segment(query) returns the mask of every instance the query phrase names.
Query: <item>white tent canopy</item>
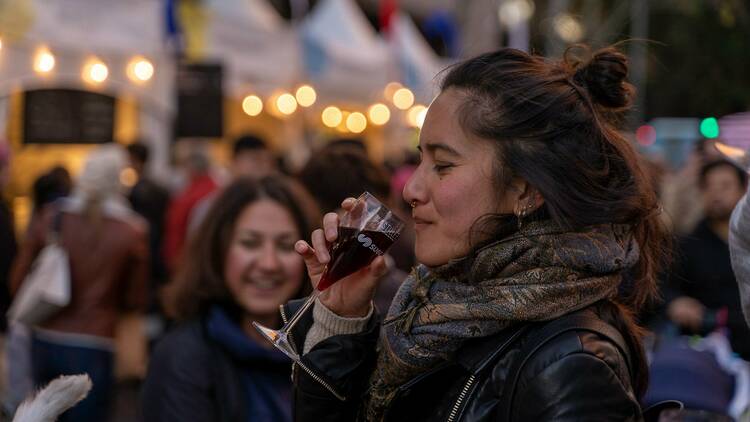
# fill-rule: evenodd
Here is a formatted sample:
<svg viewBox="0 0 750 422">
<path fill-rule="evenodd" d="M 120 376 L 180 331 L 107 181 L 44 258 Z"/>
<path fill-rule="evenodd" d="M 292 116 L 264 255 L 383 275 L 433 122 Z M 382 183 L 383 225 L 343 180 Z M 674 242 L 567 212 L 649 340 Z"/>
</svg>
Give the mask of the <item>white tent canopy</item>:
<svg viewBox="0 0 750 422">
<path fill-rule="evenodd" d="M 426 104 L 430 102 L 437 93 L 437 82 L 436 77 L 441 70 L 447 66 L 449 62 L 440 59 L 423 38 L 412 19 L 403 13 L 399 13 L 395 18 L 392 26 L 391 39 L 393 53 L 397 60 L 402 77 L 402 82 L 413 90 L 418 101 Z"/>
<path fill-rule="evenodd" d="M 301 53 L 298 38 L 292 27 L 287 24 L 265 0 L 208 0 L 205 6 L 209 14 L 209 22 L 207 30 L 207 58 L 221 61 L 225 66 L 226 72 L 225 87 L 227 95 L 241 97 L 250 92 L 260 93 L 266 95 L 277 89 L 290 89 L 302 78 Z"/>
<path fill-rule="evenodd" d="M 163 3 L 159 0 L 129 0 L 125 2 L 114 0 L 27 0 L 1 9 L 0 22 L 23 22 L 12 27 L 0 28 L 3 38 L 3 47 L 0 51 L 0 95 L 6 97 L 9 92 L 42 88 L 67 88 L 80 89 L 133 98 L 139 103 L 139 133 L 152 144 L 154 163 L 167 163 L 169 132 L 174 105 L 173 85 L 174 81 L 174 63 L 163 43 Z M 136 56 L 144 56 L 154 65 L 154 76 L 145 83 L 133 83 L 127 76 L 127 65 Z M 104 82 L 95 86 L 85 83 L 82 78 L 83 65 L 94 57 L 107 65 L 108 75 Z M 54 69 L 46 74 L 35 73 L 32 67 L 35 54 L 42 47 L 47 48 L 55 57 Z"/>
<path fill-rule="evenodd" d="M 394 77 L 393 61 L 385 41 L 376 34 L 357 5 L 350 0 L 322 0 L 301 24 L 299 29 L 304 49 L 306 70 L 310 80 L 317 88 L 324 100 L 365 103 L 376 99 L 382 92 L 383 87 Z"/>
</svg>

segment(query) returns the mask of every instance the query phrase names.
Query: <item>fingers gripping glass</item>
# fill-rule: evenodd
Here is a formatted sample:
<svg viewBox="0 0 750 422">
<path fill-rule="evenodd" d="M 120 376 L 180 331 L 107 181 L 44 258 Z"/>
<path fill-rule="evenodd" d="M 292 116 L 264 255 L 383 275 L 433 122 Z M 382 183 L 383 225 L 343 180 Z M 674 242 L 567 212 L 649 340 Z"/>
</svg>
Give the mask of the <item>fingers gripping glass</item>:
<svg viewBox="0 0 750 422">
<path fill-rule="evenodd" d="M 365 191 L 357 200 L 351 209 L 340 220 L 337 240 L 329 247 L 330 259 L 314 291 L 295 315 L 280 330 L 274 330 L 253 322 L 254 327 L 260 331 L 269 341 L 295 361 L 299 361 L 299 357 L 288 339 L 288 333 L 323 291 L 343 278 L 356 272 L 370 264 L 378 256 L 384 255 L 387 250 L 399 236 L 404 226 L 403 222 L 373 196 Z"/>
</svg>

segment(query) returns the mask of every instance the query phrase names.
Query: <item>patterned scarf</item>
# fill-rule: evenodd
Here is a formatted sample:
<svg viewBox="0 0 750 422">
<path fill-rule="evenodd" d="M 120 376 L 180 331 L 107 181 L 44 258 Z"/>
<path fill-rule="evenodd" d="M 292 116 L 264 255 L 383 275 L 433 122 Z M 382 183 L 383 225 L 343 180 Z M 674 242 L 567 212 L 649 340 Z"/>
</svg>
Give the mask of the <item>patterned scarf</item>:
<svg viewBox="0 0 750 422">
<path fill-rule="evenodd" d="M 519 321 L 546 321 L 583 308 L 616 294 L 622 271 L 634 265 L 639 258 L 639 249 L 627 226 L 605 225 L 593 226 L 581 231 L 564 231 L 548 220 L 530 223 L 517 233 L 484 247 L 472 255 L 429 270 L 423 266 L 416 268 L 403 284 L 394 299 L 380 333 L 380 347 L 376 370 L 372 376 L 365 409 L 366 421 L 380 421 L 400 385 L 443 362 L 450 360 L 466 340 L 493 335 Z"/>
</svg>

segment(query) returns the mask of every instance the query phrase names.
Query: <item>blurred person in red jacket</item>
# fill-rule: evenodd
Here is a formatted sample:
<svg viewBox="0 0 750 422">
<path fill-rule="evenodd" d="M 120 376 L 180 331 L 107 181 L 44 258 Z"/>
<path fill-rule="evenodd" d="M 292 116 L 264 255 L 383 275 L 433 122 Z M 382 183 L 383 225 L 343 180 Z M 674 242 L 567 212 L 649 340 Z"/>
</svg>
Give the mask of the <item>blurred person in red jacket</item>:
<svg viewBox="0 0 750 422">
<path fill-rule="evenodd" d="M 34 382 L 39 387 L 61 375 L 87 373 L 91 378 L 94 386 L 89 397 L 61 416 L 60 421 L 103 421 L 107 419 L 113 381 L 113 359 L 115 326 L 122 311 L 143 308 L 146 302 L 146 282 L 148 271 L 148 236 L 146 222 L 132 211 L 123 195 L 119 177 L 126 162 L 125 152 L 118 146 L 108 145 L 96 149 L 88 156 L 72 195 L 49 204 L 40 217 L 32 222 L 13 267 L 11 278 L 11 293 L 17 292 L 29 271 L 35 258 L 46 244 L 47 237 L 55 221 L 59 222 L 59 240 L 68 255 L 71 285 L 71 299 L 69 305 L 33 330 L 32 361 Z"/>
<path fill-rule="evenodd" d="M 175 272 L 186 240 L 191 213 L 198 203 L 217 189 L 218 185 L 210 173 L 210 163 L 208 157 L 201 151 L 195 150 L 188 153 L 184 163 L 188 179 L 187 186 L 173 198 L 167 211 L 163 249 L 167 267 L 171 273 Z"/>
<path fill-rule="evenodd" d="M 231 181 L 241 178 L 250 178 L 258 180 L 278 173 L 278 169 L 273 152 L 269 149 L 267 144 L 261 137 L 250 134 L 245 134 L 236 139 L 232 147 L 232 157 L 229 166 Z M 221 192 L 220 188 L 199 201 L 190 212 L 188 228 L 188 236 L 196 231 L 198 227 L 205 218 L 211 206 Z"/>
</svg>

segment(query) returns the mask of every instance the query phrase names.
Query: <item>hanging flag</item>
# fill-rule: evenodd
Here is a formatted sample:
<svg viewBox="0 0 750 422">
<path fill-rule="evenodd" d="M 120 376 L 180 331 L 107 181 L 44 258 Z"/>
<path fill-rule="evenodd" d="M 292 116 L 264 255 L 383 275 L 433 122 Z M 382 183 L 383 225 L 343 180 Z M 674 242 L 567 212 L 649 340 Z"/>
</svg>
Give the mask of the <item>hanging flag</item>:
<svg viewBox="0 0 750 422">
<path fill-rule="evenodd" d="M 192 60 L 199 60 L 204 57 L 206 50 L 206 32 L 208 21 L 208 14 L 199 0 L 180 0 L 178 6 L 179 26 L 182 30 L 182 39 L 184 43 L 184 49 L 185 57 Z"/>
<path fill-rule="evenodd" d="M 422 26 L 426 36 L 431 39 L 437 39 L 441 42 L 445 49 L 444 53 L 451 57 L 459 57 L 459 35 L 458 26 L 453 15 L 447 11 L 437 10 L 425 18 Z"/>
<path fill-rule="evenodd" d="M 396 11 L 398 8 L 397 0 L 380 0 L 379 15 L 379 21 L 380 29 L 381 33 L 388 34 L 390 33 L 391 23 Z"/>
<path fill-rule="evenodd" d="M 166 42 L 173 47 L 176 53 L 180 54 L 183 52 L 184 46 L 182 35 L 182 29 L 180 28 L 177 7 L 177 0 L 165 0 L 164 4 L 165 34 Z"/>
</svg>

